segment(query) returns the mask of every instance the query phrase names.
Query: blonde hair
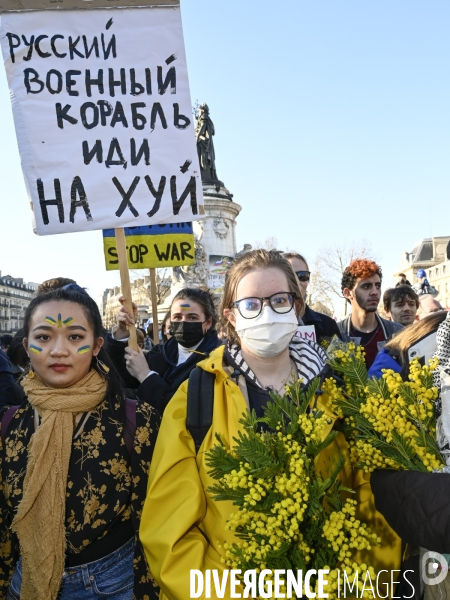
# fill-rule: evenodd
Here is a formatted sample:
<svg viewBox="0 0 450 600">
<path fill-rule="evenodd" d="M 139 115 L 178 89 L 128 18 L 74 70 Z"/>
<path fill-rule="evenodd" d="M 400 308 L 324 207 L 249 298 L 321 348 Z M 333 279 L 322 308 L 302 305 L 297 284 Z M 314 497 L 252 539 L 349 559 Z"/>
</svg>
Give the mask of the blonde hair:
<svg viewBox="0 0 450 600">
<path fill-rule="evenodd" d="M 290 264 L 286 259 L 282 257 L 281 253 L 275 250 L 255 249 L 244 254 L 235 260 L 230 266 L 227 271 L 223 294 L 220 307 L 221 320 L 221 324 L 226 330 L 229 343 L 241 343 L 233 325 L 223 315 L 225 309 L 230 309 L 233 302 L 236 300 L 235 295 L 239 283 L 246 274 L 254 270 L 261 269 L 276 268 L 283 272 L 287 279 L 289 289 L 279 291 L 288 291 L 294 295 L 294 306 L 297 317 L 301 317 L 304 312 L 304 303 L 299 285 L 298 280 Z"/>
<path fill-rule="evenodd" d="M 385 348 L 392 350 L 399 354 L 402 363 L 405 361 L 408 349 L 415 343 L 429 334 L 436 331 L 441 323 L 447 318 L 447 311 L 441 311 L 439 312 L 430 314 L 420 320 L 415 322 L 402 330 L 391 340 L 386 344 Z"/>
</svg>

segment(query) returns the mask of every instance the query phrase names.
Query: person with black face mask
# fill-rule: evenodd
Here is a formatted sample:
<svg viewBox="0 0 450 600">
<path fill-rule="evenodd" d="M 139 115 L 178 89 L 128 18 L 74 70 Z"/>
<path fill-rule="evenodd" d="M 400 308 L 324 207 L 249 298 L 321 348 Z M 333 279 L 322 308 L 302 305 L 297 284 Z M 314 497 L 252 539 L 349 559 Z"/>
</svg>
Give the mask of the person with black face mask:
<svg viewBox="0 0 450 600">
<path fill-rule="evenodd" d="M 134 318 L 123 305 L 124 298 L 121 299 L 122 305 L 117 314 L 117 323 L 107 341 L 107 350 L 122 378 L 126 387 L 132 390 L 139 398 L 161 396 L 162 400 L 159 406 L 165 406 L 178 388 L 189 376 L 192 369 L 212 351 L 221 344 L 216 331 L 216 313 L 210 294 L 204 290 L 186 288 L 180 291 L 173 299 L 170 311 L 170 337 L 165 344 L 159 344 L 145 355 L 141 352 L 136 352 L 127 346 L 128 334 L 127 326 L 134 323 Z"/>
</svg>

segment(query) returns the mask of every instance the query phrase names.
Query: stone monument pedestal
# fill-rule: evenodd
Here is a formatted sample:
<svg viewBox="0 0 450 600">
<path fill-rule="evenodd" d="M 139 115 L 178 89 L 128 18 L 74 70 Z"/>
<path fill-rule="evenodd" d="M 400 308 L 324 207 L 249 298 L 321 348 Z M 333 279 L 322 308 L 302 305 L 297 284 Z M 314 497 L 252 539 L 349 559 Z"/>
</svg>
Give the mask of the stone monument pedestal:
<svg viewBox="0 0 450 600">
<path fill-rule="evenodd" d="M 218 178 L 215 163 L 215 154 L 213 140 L 215 133 L 214 126 L 209 115 L 209 107 L 203 103 L 198 109 L 196 116 L 196 134 L 203 189 L 205 216 L 201 221 L 194 221 L 193 226 L 195 241 L 195 265 L 190 266 L 176 267 L 172 268 L 172 282 L 170 294 L 158 308 L 159 316 L 161 320 L 169 308 L 175 295 L 183 288 L 198 288 L 209 289 L 218 301 L 223 289 L 227 267 L 236 255 L 236 218 L 241 210 L 241 206 L 233 202 L 233 196 Z"/>
<path fill-rule="evenodd" d="M 241 206 L 232 201 L 232 196 L 225 187 L 214 187 L 204 184 L 203 189 L 205 205 L 205 219 L 194 224 L 194 232 L 199 231 L 200 241 L 207 256 L 208 277 L 205 284 L 211 291 L 218 294 L 222 292 L 225 279 L 225 272 L 228 265 L 233 259 L 237 252 L 236 243 L 236 218 L 241 210 Z"/>
</svg>

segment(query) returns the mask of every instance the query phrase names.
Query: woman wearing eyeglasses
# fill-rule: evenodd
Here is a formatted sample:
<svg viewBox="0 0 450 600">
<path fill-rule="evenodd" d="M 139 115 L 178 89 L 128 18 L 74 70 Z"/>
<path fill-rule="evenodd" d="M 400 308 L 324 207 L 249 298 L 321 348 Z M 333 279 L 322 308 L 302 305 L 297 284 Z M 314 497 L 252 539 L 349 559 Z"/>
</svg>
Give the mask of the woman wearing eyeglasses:
<svg viewBox="0 0 450 600">
<path fill-rule="evenodd" d="M 241 415 L 248 410 L 254 410 L 261 417 L 271 389 L 285 395 L 285 385 L 301 377 L 306 385 L 325 368 L 326 354 L 317 344 L 301 340 L 291 342 L 304 306 L 297 278 L 288 262 L 276 251 L 254 250 L 237 259 L 228 270 L 222 301 L 221 313 L 226 323 L 228 344 L 218 348 L 198 366 L 215 375 L 213 412 L 211 425 L 197 453 L 193 438 L 186 427 L 188 382 L 183 383 L 166 408 L 159 433 L 151 468 L 148 493 L 141 519 L 140 535 L 152 573 L 162 590 L 160 600 L 184 600 L 189 597 L 190 570 L 222 569 L 223 542 L 236 542 L 233 532 L 225 530 L 226 521 L 233 509 L 231 502 L 216 502 L 204 491 L 215 482 L 208 476 L 205 454 L 215 443 L 218 433 L 227 445 L 239 434 Z M 223 597 L 230 598 L 228 587 Z"/>
<path fill-rule="evenodd" d="M 313 325 L 315 329 L 317 343 L 321 344 L 323 340 L 328 341 L 335 335 L 342 339 L 339 329 L 335 320 L 327 315 L 313 310 L 306 304 L 307 290 L 311 274 L 307 262 L 303 256 L 295 252 L 284 253 L 283 256 L 291 265 L 297 276 L 305 305 L 305 309 L 302 319 L 304 325 Z"/>
</svg>

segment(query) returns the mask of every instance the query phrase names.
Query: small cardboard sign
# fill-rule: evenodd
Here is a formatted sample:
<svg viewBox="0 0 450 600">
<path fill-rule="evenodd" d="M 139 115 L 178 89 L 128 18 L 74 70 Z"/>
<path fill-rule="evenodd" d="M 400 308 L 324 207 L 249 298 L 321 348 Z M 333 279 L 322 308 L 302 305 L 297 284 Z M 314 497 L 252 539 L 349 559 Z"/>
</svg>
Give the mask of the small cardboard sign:
<svg viewBox="0 0 450 600">
<path fill-rule="evenodd" d="M 306 326 L 299 326 L 296 331 L 293 338 L 302 339 L 306 341 L 310 341 L 317 342 L 316 338 L 316 334 L 314 325 L 308 325 Z"/>
<path fill-rule="evenodd" d="M 129 269 L 160 268 L 195 264 L 195 258 L 194 238 L 192 222 L 172 224 L 125 228 L 125 234 L 128 263 Z M 105 229 L 103 233 L 103 239 L 106 270 L 119 270 L 119 263 L 114 229 Z"/>
</svg>

